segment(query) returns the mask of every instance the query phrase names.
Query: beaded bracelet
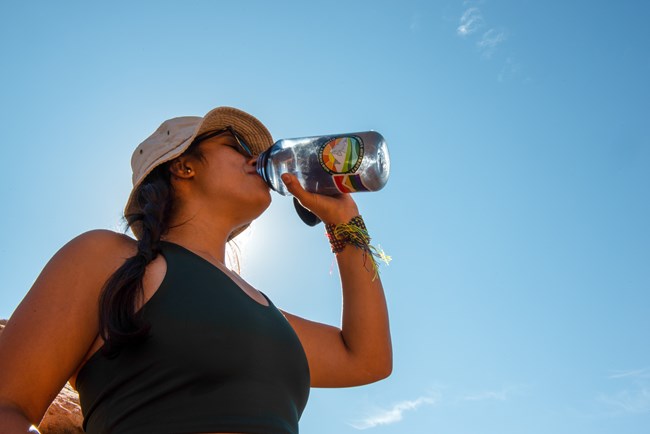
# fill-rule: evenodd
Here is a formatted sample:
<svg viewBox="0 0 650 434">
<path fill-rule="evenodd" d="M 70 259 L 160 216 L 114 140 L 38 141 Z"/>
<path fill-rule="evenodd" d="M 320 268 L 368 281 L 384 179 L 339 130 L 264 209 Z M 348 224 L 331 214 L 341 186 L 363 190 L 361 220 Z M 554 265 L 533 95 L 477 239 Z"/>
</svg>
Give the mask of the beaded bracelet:
<svg viewBox="0 0 650 434">
<path fill-rule="evenodd" d="M 369 253 L 373 269 L 375 273 L 373 280 L 378 276 L 379 270 L 376 258 L 388 265 L 391 260 L 390 256 L 386 255 L 384 251 L 380 248 L 370 245 L 370 238 L 366 227 L 362 217 L 359 215 L 350 220 L 347 224 L 329 224 L 325 225 L 327 236 L 330 242 L 333 254 L 340 253 L 348 244 L 360 249 L 364 252 L 364 267 L 366 264 L 367 253 Z"/>
</svg>

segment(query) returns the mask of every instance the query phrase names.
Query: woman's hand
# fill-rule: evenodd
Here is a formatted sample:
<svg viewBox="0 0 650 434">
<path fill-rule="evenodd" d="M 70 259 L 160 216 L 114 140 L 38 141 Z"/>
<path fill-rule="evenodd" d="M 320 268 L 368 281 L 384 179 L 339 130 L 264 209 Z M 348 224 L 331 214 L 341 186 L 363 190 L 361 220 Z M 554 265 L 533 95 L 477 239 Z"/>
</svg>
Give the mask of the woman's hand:
<svg viewBox="0 0 650 434">
<path fill-rule="evenodd" d="M 347 223 L 355 216 L 359 215 L 359 211 L 357 206 L 350 194 L 341 194 L 337 196 L 330 196 L 308 192 L 301 186 L 296 176 L 285 172 L 281 177 L 289 192 L 299 201 L 302 206 L 306 208 L 317 216 L 326 224 L 334 224 Z"/>
</svg>

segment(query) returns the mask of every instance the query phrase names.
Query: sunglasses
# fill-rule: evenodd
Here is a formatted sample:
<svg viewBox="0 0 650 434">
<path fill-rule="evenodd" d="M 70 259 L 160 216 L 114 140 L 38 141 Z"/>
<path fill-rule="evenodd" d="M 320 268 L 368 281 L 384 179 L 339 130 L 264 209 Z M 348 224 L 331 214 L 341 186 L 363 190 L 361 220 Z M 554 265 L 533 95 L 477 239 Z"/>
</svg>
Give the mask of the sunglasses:
<svg viewBox="0 0 650 434">
<path fill-rule="evenodd" d="M 194 139 L 194 143 L 196 143 L 229 132 L 235 139 L 240 149 L 239 150 L 242 154 L 248 157 L 252 157 L 253 155 L 252 151 L 246 143 L 232 127 L 228 125 L 228 127 L 215 131 L 207 132 L 202 134 L 198 136 Z"/>
</svg>

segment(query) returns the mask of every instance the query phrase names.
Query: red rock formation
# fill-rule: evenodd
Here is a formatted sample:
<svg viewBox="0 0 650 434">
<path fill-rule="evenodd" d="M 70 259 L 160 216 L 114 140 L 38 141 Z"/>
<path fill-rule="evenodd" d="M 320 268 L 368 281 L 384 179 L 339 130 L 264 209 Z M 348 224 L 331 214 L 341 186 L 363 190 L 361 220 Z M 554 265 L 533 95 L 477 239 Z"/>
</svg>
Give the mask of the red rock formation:
<svg viewBox="0 0 650 434">
<path fill-rule="evenodd" d="M 39 426 L 39 431 L 44 434 L 76 434 L 83 433 L 81 426 L 83 418 L 79 404 L 78 394 L 73 390 L 68 382 L 64 387 L 49 408 Z M 4 328 L 7 320 L 0 320 L 0 334 Z"/>
</svg>

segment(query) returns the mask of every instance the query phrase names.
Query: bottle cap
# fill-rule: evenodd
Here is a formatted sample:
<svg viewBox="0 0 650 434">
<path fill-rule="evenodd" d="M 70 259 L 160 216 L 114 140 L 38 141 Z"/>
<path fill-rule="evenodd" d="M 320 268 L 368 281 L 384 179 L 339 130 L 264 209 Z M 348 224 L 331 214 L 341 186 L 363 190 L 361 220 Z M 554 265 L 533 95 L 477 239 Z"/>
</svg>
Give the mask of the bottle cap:
<svg viewBox="0 0 650 434">
<path fill-rule="evenodd" d="M 293 202 L 297 213 L 304 223 L 312 227 L 316 225 L 321 222 L 321 219 L 314 214 L 306 208 L 302 206 L 298 200 L 293 196 Z"/>
</svg>

